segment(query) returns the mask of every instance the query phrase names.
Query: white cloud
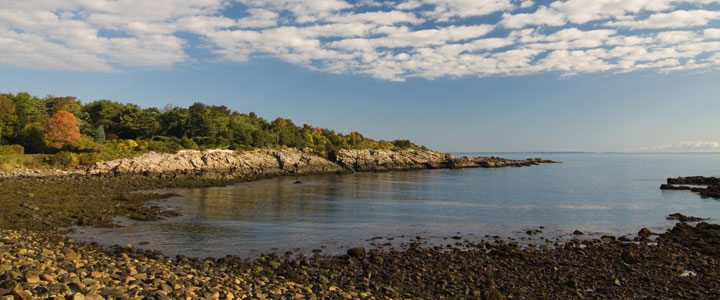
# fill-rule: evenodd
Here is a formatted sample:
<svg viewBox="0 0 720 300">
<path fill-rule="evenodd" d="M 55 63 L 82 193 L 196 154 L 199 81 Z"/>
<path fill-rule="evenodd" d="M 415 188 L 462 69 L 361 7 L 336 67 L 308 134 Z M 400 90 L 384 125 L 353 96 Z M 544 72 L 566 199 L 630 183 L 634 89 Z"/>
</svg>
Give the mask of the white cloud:
<svg viewBox="0 0 720 300">
<path fill-rule="evenodd" d="M 658 12 L 670 10 L 681 4 L 689 4 L 700 5 L 714 3 L 718 0 L 616 0 L 569 0 L 565 1 L 555 1 L 550 4 L 551 7 L 565 14 L 568 20 L 574 23 L 582 24 L 592 21 L 606 19 L 622 19 L 626 16 L 643 12 Z"/>
<path fill-rule="evenodd" d="M 428 5 L 434 7 L 431 11 L 424 11 L 423 15 L 427 16 L 440 21 L 447 21 L 456 18 L 463 18 L 477 16 L 482 16 L 513 9 L 514 7 L 510 0 L 421 0 L 419 1 L 411 1 L 407 7 L 411 9 L 419 7 L 423 5 Z"/>
<path fill-rule="evenodd" d="M 253 8 L 262 8 L 274 11 L 282 12 L 286 11 L 292 13 L 297 23 L 304 23 L 313 22 L 326 17 L 330 16 L 339 11 L 352 8 L 351 4 L 342 0 L 236 0 L 243 4 Z"/>
<path fill-rule="evenodd" d="M 683 10 L 678 10 L 671 12 L 654 14 L 645 19 L 609 22 L 608 26 L 615 26 L 626 27 L 634 29 L 651 29 L 674 28 L 681 28 L 703 26 L 708 25 L 711 21 L 720 20 L 720 11 L 696 10 L 689 11 Z"/>
<path fill-rule="evenodd" d="M 565 76 L 599 72 L 622 73 L 644 70 L 667 72 L 695 70 L 714 70 L 720 68 L 720 0 L 559 0 L 542 5 L 526 0 L 417 0 L 395 1 L 369 0 L 357 1 L 335 0 L 94 0 L 42 1 L 6 0 L 0 14 L 0 63 L 30 68 L 67 70 L 116 71 L 130 67 L 153 68 L 169 68 L 187 61 L 223 61 L 237 63 L 260 58 L 273 57 L 320 72 L 360 74 L 386 80 L 402 80 L 415 77 L 427 78 L 473 76 L 519 75 L 557 71 Z M 190 46 L 207 49 L 210 56 L 191 57 L 185 50 Z"/>
<path fill-rule="evenodd" d="M 526 13 L 514 14 L 506 13 L 500 23 L 502 26 L 510 28 L 521 28 L 530 25 L 540 25 L 561 26 L 566 23 L 565 16 L 561 13 L 543 6 L 532 13 Z"/>
<path fill-rule="evenodd" d="M 655 152 L 682 152 L 686 151 L 693 152 L 691 151 L 704 152 L 711 152 L 720 151 L 720 142 L 712 141 L 686 141 L 675 144 L 668 144 L 650 147 L 643 149 Z"/>
<path fill-rule="evenodd" d="M 698 35 L 694 32 L 690 31 L 668 31 L 664 32 L 661 32 L 656 35 L 658 42 L 663 43 L 674 44 L 693 41 L 699 39 Z"/>
<path fill-rule="evenodd" d="M 237 26 L 242 28 L 261 27 L 269 27 L 276 26 L 280 15 L 276 12 L 265 9 L 259 8 L 252 8 L 248 10 L 249 16 L 241 18 L 237 20 Z"/>
<path fill-rule="evenodd" d="M 529 8 L 535 6 L 535 2 L 534 1 L 526 0 L 522 0 L 520 4 L 520 8 Z"/>
<path fill-rule="evenodd" d="M 328 21 L 340 23 L 351 23 L 360 22 L 384 25 L 403 24 L 401 23 L 417 24 L 423 22 L 412 13 L 399 11 L 377 11 L 375 12 L 369 12 L 354 14 L 355 13 L 337 15 L 327 18 Z"/>
<path fill-rule="evenodd" d="M 566 1 L 555 1 L 549 6 L 566 15 L 568 20 L 572 22 L 581 24 L 596 20 L 608 18 L 614 18 L 622 16 L 628 13 L 637 13 L 643 11 L 662 11 L 670 8 L 670 1 L 666 0 L 634 0 L 630 1 L 624 0 L 570 0 Z"/>
<path fill-rule="evenodd" d="M 703 32 L 705 38 L 712 39 L 720 39 L 720 28 L 712 28 L 710 29 L 705 29 Z"/>
</svg>

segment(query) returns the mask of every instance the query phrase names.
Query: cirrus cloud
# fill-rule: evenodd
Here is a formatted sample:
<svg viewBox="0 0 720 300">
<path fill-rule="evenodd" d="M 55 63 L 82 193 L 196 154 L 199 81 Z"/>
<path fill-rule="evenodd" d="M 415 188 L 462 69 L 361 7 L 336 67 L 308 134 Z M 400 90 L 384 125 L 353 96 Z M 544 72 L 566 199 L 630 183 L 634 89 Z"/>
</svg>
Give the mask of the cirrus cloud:
<svg viewBox="0 0 720 300">
<path fill-rule="evenodd" d="M 418 77 L 431 79 L 441 77 L 521 75 L 556 71 L 566 76 L 597 72 L 623 73 L 645 70 L 664 72 L 717 69 L 720 65 L 720 0 L 570 0 L 552 1 L 544 5 L 525 0 L 411 0 L 401 1 L 289 0 L 98 0 L 40 1 L 6 0 L 0 13 L 0 63 L 30 68 L 109 72 L 133 67 L 152 68 L 169 68 L 188 61 L 223 61 L 234 64 L 270 56 L 320 72 L 359 74 L 386 80 L 398 81 Z M 188 53 L 187 47 L 207 49 L 207 54 L 193 56 Z"/>
</svg>

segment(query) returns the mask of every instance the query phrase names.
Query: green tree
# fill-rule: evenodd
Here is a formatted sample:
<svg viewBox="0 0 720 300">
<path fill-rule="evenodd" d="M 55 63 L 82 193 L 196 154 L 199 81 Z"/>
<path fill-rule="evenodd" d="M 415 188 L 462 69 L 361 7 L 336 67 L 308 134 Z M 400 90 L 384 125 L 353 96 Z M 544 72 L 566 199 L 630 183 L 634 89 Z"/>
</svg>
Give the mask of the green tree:
<svg viewBox="0 0 720 300">
<path fill-rule="evenodd" d="M 104 142 L 106 139 L 105 131 L 103 126 L 101 125 L 96 128 L 95 139 L 95 141 L 100 142 Z"/>
<path fill-rule="evenodd" d="M 229 146 L 231 135 L 229 129 L 231 111 L 224 106 L 210 106 L 200 103 L 196 103 L 189 107 L 189 112 L 186 130 L 187 136 L 193 138 L 202 146 L 208 147 Z"/>
<path fill-rule="evenodd" d="M 48 118 L 46 105 L 45 101 L 29 94 L 25 92 L 21 92 L 11 96 L 16 106 L 18 118 L 15 128 L 15 135 L 12 139 L 12 143 L 20 144 L 24 146 L 26 153 L 39 153 L 45 150 L 44 132 L 46 123 Z"/>
<path fill-rule="evenodd" d="M 21 92 L 11 97 L 15 104 L 18 117 L 18 121 L 16 125 L 16 131 L 19 132 L 28 124 L 36 122 L 44 123 L 48 116 L 46 112 L 45 102 L 25 92 Z"/>
<path fill-rule="evenodd" d="M 83 106 L 82 110 L 88 116 L 86 121 L 96 128 L 102 126 L 109 132 L 116 132 L 114 131 L 118 126 L 119 116 L 125 108 L 125 105 L 109 100 L 104 99 L 100 100 L 94 101 Z"/>
<path fill-rule="evenodd" d="M 0 143 L 1 145 L 5 136 L 9 137 L 13 135 L 14 129 L 18 120 L 18 114 L 17 116 L 16 106 L 13 100 L 9 97 L 5 95 L 0 95 Z"/>
<path fill-rule="evenodd" d="M 152 137 L 154 135 L 160 130 L 160 124 L 159 119 L 160 113 L 157 108 L 151 108 L 143 109 L 134 104 L 128 104 L 118 116 L 117 133 L 119 137 L 127 139 L 146 138 Z"/>
<path fill-rule="evenodd" d="M 270 131 L 276 137 L 275 143 L 278 145 L 293 147 L 303 147 L 307 146 L 304 136 L 300 128 L 295 125 L 291 120 L 282 118 L 278 118 L 270 123 Z"/>
<path fill-rule="evenodd" d="M 80 101 L 75 97 L 70 96 L 62 97 L 57 97 L 49 96 L 46 100 L 46 106 L 48 115 L 53 115 L 59 111 L 62 110 L 72 113 L 76 118 L 80 117 L 82 113 L 82 107 Z"/>
<path fill-rule="evenodd" d="M 161 134 L 167 136 L 171 136 L 181 138 L 186 136 L 187 126 L 189 114 L 189 110 L 185 108 L 173 107 L 173 108 L 165 110 L 159 117 L 161 128 Z"/>
</svg>

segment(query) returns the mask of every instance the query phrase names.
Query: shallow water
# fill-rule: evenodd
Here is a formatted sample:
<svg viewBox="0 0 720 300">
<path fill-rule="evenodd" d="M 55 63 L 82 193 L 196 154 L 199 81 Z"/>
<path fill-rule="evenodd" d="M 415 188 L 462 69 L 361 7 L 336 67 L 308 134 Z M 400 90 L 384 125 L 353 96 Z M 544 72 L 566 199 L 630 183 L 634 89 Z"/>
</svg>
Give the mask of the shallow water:
<svg viewBox="0 0 720 300">
<path fill-rule="evenodd" d="M 396 237 L 391 242 L 381 238 L 378 243 L 390 242 L 397 247 L 411 237 L 422 236 L 437 244 L 448 243 L 441 238 L 460 235 L 470 240 L 478 240 L 487 234 L 523 238 L 525 229 L 544 226 L 542 236 L 555 238 L 577 229 L 596 234 L 633 234 L 645 226 L 659 232 L 675 224 L 664 217 L 676 212 L 703 217 L 720 218 L 720 201 L 702 198 L 687 191 L 660 191 L 659 186 L 668 177 L 699 175 L 720 177 L 720 154 L 508 154 L 482 153 L 510 158 L 542 157 L 563 163 L 521 168 L 442 170 L 334 175 L 293 178 L 285 177 L 218 188 L 180 189 L 171 190 L 183 196 L 160 202 L 179 211 L 182 216 L 158 222 L 124 221 L 125 227 L 113 229 L 81 229 L 74 238 L 95 241 L 105 245 L 147 242 L 146 248 L 158 249 L 170 254 L 182 254 L 196 256 L 222 256 L 227 254 L 253 256 L 260 252 L 282 252 L 298 248 L 307 253 L 320 247 L 324 253 L 340 253 L 349 246 L 360 245 L 370 246 L 368 240 L 374 237 Z"/>
</svg>

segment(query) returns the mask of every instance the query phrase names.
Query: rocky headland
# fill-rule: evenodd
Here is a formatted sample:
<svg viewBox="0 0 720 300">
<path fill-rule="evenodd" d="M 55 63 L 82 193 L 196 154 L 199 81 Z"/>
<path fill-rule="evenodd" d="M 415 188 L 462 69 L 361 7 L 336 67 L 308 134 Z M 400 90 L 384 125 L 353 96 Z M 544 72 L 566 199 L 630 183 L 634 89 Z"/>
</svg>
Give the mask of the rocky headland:
<svg viewBox="0 0 720 300">
<path fill-rule="evenodd" d="M 92 176 L 113 176 L 174 178 L 225 179 L 248 180 L 285 175 L 303 175 L 354 172 L 368 172 L 449 168 L 490 168 L 527 166 L 554 162 L 537 158 L 521 160 L 513 160 L 494 157 L 457 157 L 437 151 L 417 149 L 393 150 L 341 150 L 330 152 L 320 152 L 312 150 L 286 148 L 288 149 L 259 149 L 247 151 L 217 150 L 185 150 L 174 153 L 159 153 L 151 152 L 132 158 L 100 162 L 86 169 L 66 171 L 56 170 L 22 170 L 11 172 L 0 173 L 0 178 L 21 177 Z"/>
</svg>

